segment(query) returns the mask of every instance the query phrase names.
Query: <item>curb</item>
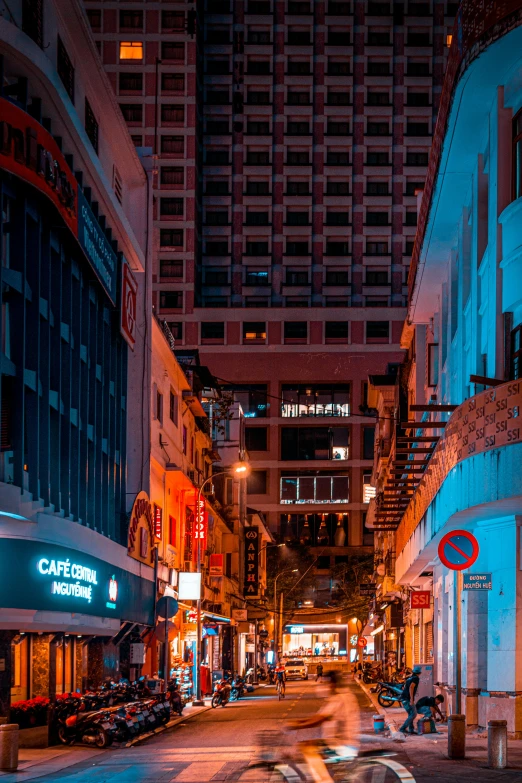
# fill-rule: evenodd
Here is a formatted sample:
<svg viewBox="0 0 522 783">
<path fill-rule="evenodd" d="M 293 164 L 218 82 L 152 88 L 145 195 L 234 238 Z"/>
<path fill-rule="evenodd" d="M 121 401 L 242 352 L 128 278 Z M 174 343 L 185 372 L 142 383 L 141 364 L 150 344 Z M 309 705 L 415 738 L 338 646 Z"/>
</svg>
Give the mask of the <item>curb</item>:
<svg viewBox="0 0 522 783">
<path fill-rule="evenodd" d="M 359 680 L 355 680 L 355 681 L 371 702 L 374 707 L 379 714 L 384 716 L 385 718 L 392 736 L 395 740 L 394 734 L 402 734 L 398 730 L 395 723 L 394 715 L 392 719 L 388 714 L 387 710 L 380 705 L 377 699 L 370 689 L 365 687 L 363 683 Z"/>
<path fill-rule="evenodd" d="M 159 727 L 148 733 L 137 737 L 124 745 L 125 748 L 136 746 L 146 741 L 152 737 L 159 735 L 166 731 L 199 715 L 212 709 L 211 705 L 208 705 L 201 708 L 196 712 L 184 716 L 182 715 L 170 720 L 166 725 Z"/>
</svg>

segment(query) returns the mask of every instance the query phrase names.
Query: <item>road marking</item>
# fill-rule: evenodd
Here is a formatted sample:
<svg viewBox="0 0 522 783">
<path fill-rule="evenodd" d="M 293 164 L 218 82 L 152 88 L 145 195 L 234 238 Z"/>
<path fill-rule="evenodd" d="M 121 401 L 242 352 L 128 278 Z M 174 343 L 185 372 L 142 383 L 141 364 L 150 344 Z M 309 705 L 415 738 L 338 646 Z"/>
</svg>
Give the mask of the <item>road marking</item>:
<svg viewBox="0 0 522 783">
<path fill-rule="evenodd" d="M 183 783 L 200 783 L 200 781 L 208 780 L 218 773 L 224 764 L 220 761 L 212 762 L 205 762 L 193 762 L 184 770 L 176 776 L 176 781 Z"/>
</svg>

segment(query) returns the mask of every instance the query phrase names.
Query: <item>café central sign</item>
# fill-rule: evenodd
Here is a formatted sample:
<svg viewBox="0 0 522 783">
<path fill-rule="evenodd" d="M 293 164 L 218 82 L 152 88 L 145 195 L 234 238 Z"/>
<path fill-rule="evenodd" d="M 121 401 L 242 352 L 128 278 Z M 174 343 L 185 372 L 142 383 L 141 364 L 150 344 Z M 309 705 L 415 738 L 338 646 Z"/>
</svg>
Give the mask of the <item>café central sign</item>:
<svg viewBox="0 0 522 783">
<path fill-rule="evenodd" d="M 84 599 L 90 604 L 93 597 L 93 586 L 98 586 L 97 571 L 77 563 L 71 563 L 68 558 L 66 561 L 61 560 L 49 559 L 44 557 L 38 560 L 37 567 L 39 573 L 45 576 L 54 576 L 59 578 L 53 580 L 51 584 L 51 593 L 56 595 L 69 596 Z"/>
</svg>

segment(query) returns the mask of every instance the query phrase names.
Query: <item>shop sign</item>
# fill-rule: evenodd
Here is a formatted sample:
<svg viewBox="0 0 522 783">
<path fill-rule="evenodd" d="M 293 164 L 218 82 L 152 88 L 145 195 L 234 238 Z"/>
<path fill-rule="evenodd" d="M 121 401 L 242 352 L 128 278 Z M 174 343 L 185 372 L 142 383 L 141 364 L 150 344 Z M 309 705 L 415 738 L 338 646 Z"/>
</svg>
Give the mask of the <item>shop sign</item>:
<svg viewBox="0 0 522 783">
<path fill-rule="evenodd" d="M 97 558 L 70 548 L 27 539 L 12 539 L 0 538 L 0 606 L 23 610 L 65 612 L 115 618 L 148 624 L 152 621 L 154 586 L 153 582 Z"/>
<path fill-rule="evenodd" d="M 145 661 L 146 652 L 144 643 L 130 643 L 130 663 L 133 664 L 144 665 Z"/>
<path fill-rule="evenodd" d="M 245 580 L 243 592 L 245 596 L 257 596 L 259 592 L 259 526 L 249 526 L 245 530 L 244 558 L 245 556 L 244 568 Z"/>
<path fill-rule="evenodd" d="M 370 583 L 359 584 L 359 594 L 362 596 L 371 596 L 375 595 L 376 591 L 376 587 L 377 587 L 375 583 L 372 584 Z"/>
<path fill-rule="evenodd" d="M 148 564 L 152 564 L 152 549 L 154 538 L 154 526 L 152 509 L 150 501 L 146 492 L 140 492 L 136 497 L 131 511 L 128 535 L 128 554 L 135 559 Z"/>
<path fill-rule="evenodd" d="M 427 609 L 430 607 L 431 597 L 431 591 L 422 591 L 418 590 L 420 591 L 415 591 L 410 594 L 410 609 Z"/>
<path fill-rule="evenodd" d="M 73 234 L 77 238 L 78 232 L 77 198 L 78 194 L 77 182 L 55 140 L 35 119 L 6 99 L 0 97 L 0 168 L 9 172 L 35 187 L 52 201 Z"/>
<path fill-rule="evenodd" d="M 243 622 L 248 620 L 248 609 L 232 609 L 232 619 L 238 622 Z"/>
<path fill-rule="evenodd" d="M 178 596 L 180 600 L 198 600 L 201 596 L 201 573 L 195 572 L 196 573 L 188 572 L 179 572 Z"/>
<path fill-rule="evenodd" d="M 289 633 L 292 634 L 303 634 L 304 632 L 304 626 L 290 626 L 289 629 Z"/>
<path fill-rule="evenodd" d="M 157 539 L 162 540 L 162 508 L 155 504 L 154 505 L 154 534 Z"/>
<path fill-rule="evenodd" d="M 201 547 L 203 547 L 206 539 L 206 534 L 208 521 L 208 517 L 206 509 L 206 503 L 204 499 L 200 498 L 196 503 L 196 507 L 194 531 L 194 540 L 201 542 Z"/>
<path fill-rule="evenodd" d="M 78 240 L 83 250 L 112 303 L 116 304 L 116 296 L 118 259 L 112 247 L 81 190 L 78 190 Z"/>
<path fill-rule="evenodd" d="M 120 330 L 128 345 L 133 351 L 136 340 L 137 302 L 138 284 L 125 260 L 122 264 L 121 310 L 121 319 Z"/>
<path fill-rule="evenodd" d="M 209 560 L 209 575 L 212 577 L 223 577 L 223 564 L 224 558 L 223 554 L 211 554 Z"/>
<path fill-rule="evenodd" d="M 480 574 L 463 574 L 463 590 L 492 590 L 492 573 L 484 573 Z"/>
</svg>

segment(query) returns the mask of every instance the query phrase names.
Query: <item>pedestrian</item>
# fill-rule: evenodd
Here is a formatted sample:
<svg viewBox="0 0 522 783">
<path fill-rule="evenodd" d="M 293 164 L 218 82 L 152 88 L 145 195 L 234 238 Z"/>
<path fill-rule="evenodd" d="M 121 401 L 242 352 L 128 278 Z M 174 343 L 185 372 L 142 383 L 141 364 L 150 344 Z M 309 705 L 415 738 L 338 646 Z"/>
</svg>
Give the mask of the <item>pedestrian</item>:
<svg viewBox="0 0 522 783">
<path fill-rule="evenodd" d="M 316 671 L 316 681 L 322 680 L 323 672 L 323 666 L 320 662 L 317 666 Z"/>
<path fill-rule="evenodd" d="M 411 676 L 405 681 L 402 693 L 400 698 L 402 706 L 407 711 L 407 716 L 399 731 L 413 735 L 415 734 L 414 725 L 414 721 L 417 714 L 415 703 L 415 695 L 417 691 L 419 683 L 419 676 L 422 670 L 420 666 L 414 666 Z"/>
<path fill-rule="evenodd" d="M 424 696 L 417 701 L 415 705 L 418 714 L 423 715 L 425 719 L 434 718 L 432 719 L 444 721 L 444 717 L 441 712 L 438 705 L 443 703 L 445 699 L 442 694 L 438 694 L 437 696 L 433 697 Z"/>
</svg>

